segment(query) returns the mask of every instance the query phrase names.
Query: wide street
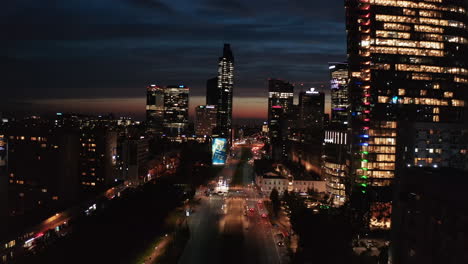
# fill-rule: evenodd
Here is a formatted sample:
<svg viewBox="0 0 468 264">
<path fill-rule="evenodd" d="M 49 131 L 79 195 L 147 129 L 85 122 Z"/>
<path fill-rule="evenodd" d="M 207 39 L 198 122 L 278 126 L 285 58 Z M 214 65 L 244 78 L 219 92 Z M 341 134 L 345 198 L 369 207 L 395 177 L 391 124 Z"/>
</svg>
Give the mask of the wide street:
<svg viewBox="0 0 468 264">
<path fill-rule="evenodd" d="M 239 161 L 240 149 L 232 151 L 236 156 L 230 159 L 215 181 L 222 179 L 229 183 L 234 181 L 238 185 L 232 186 L 226 196 L 214 194 L 207 197 L 204 192 L 208 187 L 203 187 L 198 190 L 196 199 L 200 198 L 200 202 L 188 219 L 191 236 L 179 261 L 180 264 L 191 263 L 280 263 L 288 263 L 285 246 L 277 246 L 278 240 L 273 237 L 280 232 L 271 226 L 261 195 L 251 185 L 253 178 L 253 168 L 246 162 Z"/>
</svg>

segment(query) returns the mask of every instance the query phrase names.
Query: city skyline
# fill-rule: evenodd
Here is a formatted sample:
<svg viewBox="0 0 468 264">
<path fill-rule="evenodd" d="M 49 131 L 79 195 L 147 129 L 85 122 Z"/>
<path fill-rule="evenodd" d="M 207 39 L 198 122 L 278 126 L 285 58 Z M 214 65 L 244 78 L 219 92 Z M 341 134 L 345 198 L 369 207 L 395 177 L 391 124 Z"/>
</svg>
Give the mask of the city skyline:
<svg viewBox="0 0 468 264">
<path fill-rule="evenodd" d="M 9 40 L 6 44 L 8 53 L 0 57 L 0 67 L 8 69 L 10 73 L 1 83 L 9 100 L 7 109 L 35 109 L 37 105 L 50 110 L 59 104 L 81 111 L 134 113 L 142 118 L 145 109 L 135 108 L 130 101 L 144 98 L 144 87 L 150 83 L 165 85 L 180 83 L 191 87 L 191 96 L 204 96 L 206 80 L 216 74 L 216 63 L 219 56 L 219 47 L 224 43 L 231 43 L 236 53 L 236 72 L 234 102 L 246 97 L 252 98 L 247 106 L 251 109 L 245 113 L 234 111 L 234 118 L 252 118 L 246 113 L 258 113 L 264 107 L 254 102 L 266 95 L 268 78 L 281 78 L 293 83 L 305 82 L 306 88 L 314 87 L 328 91 L 328 61 L 345 61 L 344 9 L 340 0 L 325 4 L 311 4 L 301 0 L 294 3 L 279 3 L 267 14 L 263 13 L 267 2 L 247 3 L 243 1 L 231 1 L 227 3 L 216 1 L 200 1 L 196 3 L 175 4 L 168 1 L 122 1 L 109 6 L 104 2 L 91 5 L 79 4 L 60 4 L 52 8 L 26 1 L 21 4 L 9 5 L 1 12 L 5 14 L 4 26 Z M 171 18 L 178 13 L 187 21 L 175 21 Z M 289 19 L 279 19 L 285 12 L 289 14 Z M 127 105 L 122 105 L 122 100 L 131 98 Z M 21 29 L 22 33 L 12 32 L 12 28 Z M 34 12 L 26 11 L 32 7 L 36 8 Z M 25 72 L 30 78 L 21 78 Z M 115 12 L 106 12 L 109 7 Z M 212 18 L 207 18 L 206 14 L 212 14 Z M 271 32 L 282 32 L 278 36 Z M 65 18 L 68 14 L 75 19 Z M 92 104 L 84 107 L 83 102 Z M 192 114 L 195 104 L 190 107 Z M 336 30 L 324 30 L 331 27 Z"/>
<path fill-rule="evenodd" d="M 353 264 L 468 263 L 468 252 L 464 250 L 468 237 L 468 197 L 464 192 L 468 183 L 468 61 L 464 54 L 468 52 L 468 0 L 349 0 L 315 1 L 179 0 L 74 0 L 67 2 L 48 1 L 41 5 L 29 0 L 1 6 L 0 22 L 4 22 L 5 49 L 0 53 L 1 93 L 0 119 L 0 263 L 87 263 L 272 264 L 344 263 Z"/>
<path fill-rule="evenodd" d="M 34 102 L 30 101 L 17 103 L 6 110 L 23 114 L 53 114 L 57 112 L 93 114 L 104 114 L 113 113 L 120 116 L 129 116 L 141 121 L 145 120 L 145 111 L 146 96 L 132 98 L 99 98 L 51 99 L 46 99 Z M 238 121 L 248 120 L 265 121 L 267 120 L 268 97 L 234 97 L 233 102 L 233 115 L 234 125 Z M 199 105 L 205 105 L 205 96 L 190 96 L 189 105 L 189 118 L 192 122 L 195 118 L 195 108 Z M 325 113 L 330 114 L 330 94 L 326 92 Z M 295 93 L 294 103 L 298 104 L 298 93 Z M 123 112 L 121 108 L 122 103 L 127 107 Z M 92 107 L 81 107 L 85 104 Z M 142 93 L 145 94 L 145 88 L 143 88 Z"/>
</svg>

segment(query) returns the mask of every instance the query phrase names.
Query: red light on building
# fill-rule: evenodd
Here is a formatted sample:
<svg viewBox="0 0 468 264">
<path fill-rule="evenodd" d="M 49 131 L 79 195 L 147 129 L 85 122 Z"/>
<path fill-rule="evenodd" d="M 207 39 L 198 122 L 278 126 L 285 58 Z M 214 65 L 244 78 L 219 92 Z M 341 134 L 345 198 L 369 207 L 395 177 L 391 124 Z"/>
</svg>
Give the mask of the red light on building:
<svg viewBox="0 0 468 264">
<path fill-rule="evenodd" d="M 370 6 L 369 4 L 366 4 L 362 6 L 359 8 L 362 10 L 369 10 Z"/>
<path fill-rule="evenodd" d="M 366 25 L 364 26 L 370 25 L 370 20 L 365 21 L 367 22 L 361 22 L 361 25 Z"/>
</svg>

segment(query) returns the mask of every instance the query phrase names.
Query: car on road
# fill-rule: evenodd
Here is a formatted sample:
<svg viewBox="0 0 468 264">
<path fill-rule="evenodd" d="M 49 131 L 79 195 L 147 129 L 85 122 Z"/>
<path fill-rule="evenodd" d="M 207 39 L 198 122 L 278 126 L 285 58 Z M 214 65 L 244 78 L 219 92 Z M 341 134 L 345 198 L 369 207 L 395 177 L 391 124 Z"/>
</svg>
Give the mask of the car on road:
<svg viewBox="0 0 468 264">
<path fill-rule="evenodd" d="M 284 242 L 281 241 L 276 244 L 280 247 L 283 247 L 284 246 Z"/>
</svg>

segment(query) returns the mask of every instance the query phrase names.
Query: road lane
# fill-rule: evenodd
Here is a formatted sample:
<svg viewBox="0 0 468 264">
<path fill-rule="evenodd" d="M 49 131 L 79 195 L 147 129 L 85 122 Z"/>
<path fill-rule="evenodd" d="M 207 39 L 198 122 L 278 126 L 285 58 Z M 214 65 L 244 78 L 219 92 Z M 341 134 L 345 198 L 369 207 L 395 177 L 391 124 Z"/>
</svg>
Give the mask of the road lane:
<svg viewBox="0 0 468 264">
<path fill-rule="evenodd" d="M 219 244 L 214 243 L 212 242 L 220 240 L 219 236 L 218 227 L 219 220 L 222 216 L 221 206 L 224 202 L 223 198 L 218 196 L 214 196 L 209 198 L 207 197 L 201 199 L 200 205 L 195 208 L 195 212 L 188 217 L 188 222 L 190 233 L 190 238 L 179 261 L 180 264 L 199 263 L 216 263 L 213 261 L 219 257 Z"/>
<path fill-rule="evenodd" d="M 275 233 L 268 219 L 260 216 L 258 202 L 261 198 L 251 186 L 253 178 L 253 169 L 251 165 L 238 159 L 228 159 L 228 163 L 218 176 L 222 176 L 224 180 L 231 182 L 234 176 L 241 178 L 237 186 L 230 186 L 231 190 L 227 197 L 215 195 L 208 197 L 202 195 L 202 191 L 197 192 L 201 200 L 200 204 L 195 208 L 195 212 L 188 219 L 191 235 L 178 264 L 195 263 L 221 263 L 225 264 L 238 263 L 284 264 L 288 263 L 284 248 L 279 249 L 274 238 Z M 246 211 L 245 207 L 255 208 L 255 212 Z M 241 175 L 235 175 L 236 171 Z"/>
</svg>

